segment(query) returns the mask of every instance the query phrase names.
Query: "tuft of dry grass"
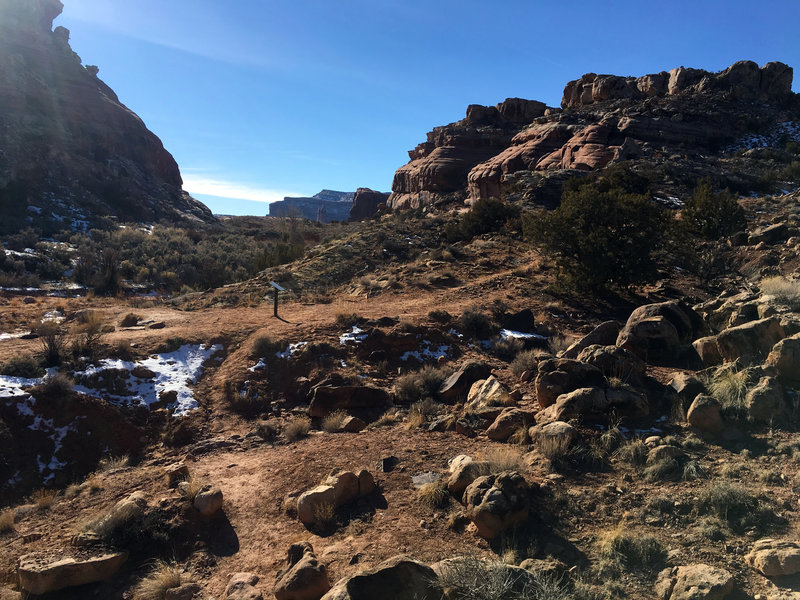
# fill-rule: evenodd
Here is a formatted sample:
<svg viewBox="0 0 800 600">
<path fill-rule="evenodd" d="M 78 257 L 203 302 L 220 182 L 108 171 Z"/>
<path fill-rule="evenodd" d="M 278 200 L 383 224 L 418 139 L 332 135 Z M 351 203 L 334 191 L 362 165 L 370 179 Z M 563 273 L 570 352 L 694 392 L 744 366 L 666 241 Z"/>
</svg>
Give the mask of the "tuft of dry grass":
<svg viewBox="0 0 800 600">
<path fill-rule="evenodd" d="M 410 406 L 406 422 L 406 428 L 411 430 L 422 426 L 438 413 L 439 405 L 430 399 L 426 399 L 422 401 L 416 402 Z"/>
<path fill-rule="evenodd" d="M 183 582 L 182 570 L 178 565 L 161 561 L 157 561 L 154 567 L 148 575 L 143 579 L 139 583 L 134 590 L 133 600 L 164 600 L 167 590 L 179 587 Z"/>
<path fill-rule="evenodd" d="M 614 456 L 620 460 L 634 467 L 641 467 L 646 463 L 647 455 L 649 450 L 643 441 L 639 438 L 634 438 L 624 442 L 614 451 Z"/>
<path fill-rule="evenodd" d="M 536 445 L 540 453 L 552 462 L 558 460 L 563 459 L 569 452 L 572 441 L 568 436 L 556 436 L 548 435 L 546 436 L 540 436 L 537 440 Z"/>
<path fill-rule="evenodd" d="M 789 279 L 779 276 L 764 278 L 759 285 L 762 292 L 767 295 L 774 296 L 777 301 L 787 305 L 793 310 L 800 310 L 800 280 Z"/>
<path fill-rule="evenodd" d="M 320 527 L 327 527 L 332 523 L 335 517 L 335 506 L 333 502 L 323 502 L 314 506 L 313 513 L 313 518 L 314 524 Z"/>
<path fill-rule="evenodd" d="M 43 488 L 33 492 L 31 499 L 38 509 L 43 511 L 48 510 L 54 505 L 58 494 L 56 490 L 45 489 Z"/>
<path fill-rule="evenodd" d="M 653 572 L 661 568 L 666 560 L 667 553 L 660 541 L 654 536 L 628 531 L 621 526 L 613 530 L 603 533 L 600 537 L 599 550 L 602 557 L 631 569 Z"/>
<path fill-rule="evenodd" d="M 116 457 L 107 457 L 100 460 L 98 464 L 97 472 L 102 473 L 113 471 L 127 467 L 130 463 L 130 457 L 127 455 Z"/>
<path fill-rule="evenodd" d="M 291 419 L 284 428 L 284 434 L 289 442 L 293 442 L 307 436 L 310 430 L 311 422 L 309 418 L 304 416 L 299 416 Z"/>
<path fill-rule="evenodd" d="M 514 446 L 502 445 L 497 445 L 483 450 L 477 454 L 477 459 L 484 461 L 488 464 L 490 474 L 494 474 L 506 471 L 519 471 L 523 470 L 522 451 Z"/>
<path fill-rule="evenodd" d="M 120 320 L 120 327 L 131 327 L 136 326 L 141 319 L 140 315 L 133 313 L 128 313 Z"/>
<path fill-rule="evenodd" d="M 201 478 L 190 475 L 179 484 L 179 489 L 182 495 L 191 502 L 193 502 L 197 495 L 206 483 Z"/>
<path fill-rule="evenodd" d="M 390 426 L 396 424 L 402 419 L 402 414 L 395 408 L 390 409 L 375 421 L 369 424 L 366 429 L 369 430 L 385 426 Z"/>
<path fill-rule="evenodd" d="M 434 482 L 428 483 L 420 487 L 417 491 L 417 501 L 423 506 L 430 509 L 439 509 L 444 508 L 449 505 L 451 497 L 447 488 L 446 479 L 442 478 Z"/>
<path fill-rule="evenodd" d="M 748 371 L 740 368 L 735 362 L 719 366 L 710 377 L 708 384 L 709 393 L 720 403 L 722 410 L 728 413 L 741 414 L 745 409 L 745 398 L 751 383 Z"/>
<path fill-rule="evenodd" d="M 0 534 L 10 533 L 14 529 L 15 525 L 16 511 L 13 509 L 7 509 L 0 512 Z"/>
<path fill-rule="evenodd" d="M 327 415 L 323 420 L 321 426 L 323 431 L 330 433 L 335 433 L 341 431 L 348 416 L 347 412 L 343 410 L 337 410 Z"/>
</svg>

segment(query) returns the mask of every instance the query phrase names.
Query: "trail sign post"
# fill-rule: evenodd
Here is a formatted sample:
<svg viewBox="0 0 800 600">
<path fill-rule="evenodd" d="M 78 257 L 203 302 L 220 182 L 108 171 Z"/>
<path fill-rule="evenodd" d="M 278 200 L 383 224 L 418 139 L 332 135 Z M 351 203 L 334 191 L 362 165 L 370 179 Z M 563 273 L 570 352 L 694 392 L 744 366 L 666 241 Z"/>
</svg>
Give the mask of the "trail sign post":
<svg viewBox="0 0 800 600">
<path fill-rule="evenodd" d="M 277 283 L 273 281 L 269 281 L 270 285 L 273 289 L 273 312 L 275 317 L 278 317 L 278 302 L 279 292 L 285 292 L 286 290 L 281 286 Z"/>
</svg>

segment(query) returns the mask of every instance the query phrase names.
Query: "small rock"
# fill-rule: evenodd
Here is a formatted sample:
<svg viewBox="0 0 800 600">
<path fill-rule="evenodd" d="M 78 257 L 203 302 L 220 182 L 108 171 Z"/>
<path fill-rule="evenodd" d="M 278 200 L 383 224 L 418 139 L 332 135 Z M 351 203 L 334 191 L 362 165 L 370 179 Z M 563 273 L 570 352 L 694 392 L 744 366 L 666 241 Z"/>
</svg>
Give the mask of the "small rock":
<svg viewBox="0 0 800 600">
<path fill-rule="evenodd" d="M 198 510 L 203 516 L 208 517 L 214 514 L 223 507 L 223 493 L 219 488 L 211 485 L 204 485 L 197 494 L 193 502 L 194 508 Z"/>
</svg>

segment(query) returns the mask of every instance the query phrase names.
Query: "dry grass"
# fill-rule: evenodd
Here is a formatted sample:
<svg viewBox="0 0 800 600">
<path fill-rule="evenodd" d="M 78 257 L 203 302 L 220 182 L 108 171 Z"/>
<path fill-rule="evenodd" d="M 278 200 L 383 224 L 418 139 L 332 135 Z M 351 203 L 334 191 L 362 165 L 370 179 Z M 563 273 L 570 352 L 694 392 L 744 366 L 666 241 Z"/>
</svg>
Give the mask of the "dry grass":
<svg viewBox="0 0 800 600">
<path fill-rule="evenodd" d="M 284 428 L 284 434 L 287 440 L 291 442 L 296 441 L 307 436 L 310 430 L 311 422 L 309 418 L 304 416 L 299 416 L 291 419 Z"/>
<path fill-rule="evenodd" d="M 630 531 L 621 526 L 613 530 L 604 533 L 600 536 L 599 547 L 600 555 L 604 558 L 631 569 L 653 572 L 662 567 L 666 559 L 666 551 L 660 541 L 653 536 Z"/>
<path fill-rule="evenodd" d="M 347 412 L 343 410 L 337 410 L 327 415 L 323 420 L 321 424 L 322 430 L 329 433 L 335 433 L 341 431 L 348 416 Z"/>
<path fill-rule="evenodd" d="M 58 494 L 56 490 L 43 489 L 36 490 L 31 496 L 31 499 L 38 509 L 43 511 L 48 510 L 54 505 Z"/>
<path fill-rule="evenodd" d="M 120 327 L 132 327 L 137 325 L 141 318 L 138 314 L 132 313 L 128 313 L 120 320 Z"/>
<path fill-rule="evenodd" d="M 649 450 L 643 441 L 639 438 L 634 438 L 624 442 L 618 447 L 614 453 L 614 457 L 634 467 L 641 467 L 646 463 L 647 455 Z"/>
<path fill-rule="evenodd" d="M 450 496 L 445 479 L 443 478 L 434 482 L 428 483 L 420 487 L 417 491 L 417 500 L 421 505 L 430 509 L 438 509 L 445 508 L 450 503 Z"/>
<path fill-rule="evenodd" d="M 429 399 L 417 402 L 410 406 L 406 422 L 406 428 L 410 430 L 423 426 L 426 423 L 439 412 L 439 404 Z"/>
<path fill-rule="evenodd" d="M 800 280 L 793 280 L 778 276 L 765 278 L 758 284 L 762 292 L 767 295 L 774 296 L 776 300 L 789 306 L 792 310 L 796 310 L 800 309 Z"/>
<path fill-rule="evenodd" d="M 0 534 L 8 533 L 14 529 L 15 525 L 16 511 L 13 509 L 7 509 L 0 512 Z"/>
<path fill-rule="evenodd" d="M 130 463 L 130 459 L 128 455 L 124 455 L 117 457 L 109 457 L 101 459 L 98 464 L 97 472 L 102 473 L 113 471 L 127 467 Z"/>
<path fill-rule="evenodd" d="M 133 600 L 164 600 L 167 590 L 179 587 L 183 582 L 182 569 L 177 565 L 160 561 L 158 561 L 150 573 L 143 579 L 139 582 L 134 591 Z"/>
<path fill-rule="evenodd" d="M 522 451 L 514 446 L 502 445 L 488 447 L 477 454 L 477 459 L 488 463 L 490 475 L 506 471 L 521 471 L 523 468 Z"/>
<path fill-rule="evenodd" d="M 740 369 L 736 363 L 730 363 L 718 367 L 709 378 L 708 385 L 709 392 L 720 404 L 723 411 L 730 414 L 741 414 L 745 409 L 745 398 L 751 383 L 749 374 L 747 370 Z"/>
<path fill-rule="evenodd" d="M 180 493 L 191 502 L 193 502 L 197 495 L 204 486 L 206 482 L 200 478 L 190 475 L 179 484 Z"/>
<path fill-rule="evenodd" d="M 327 527 L 332 523 L 335 517 L 335 505 L 331 502 L 323 502 L 314 506 L 313 513 L 313 518 L 314 524 L 320 527 Z"/>
<path fill-rule="evenodd" d="M 375 421 L 369 424 L 366 429 L 371 430 L 380 427 L 393 425 L 401 421 L 402 415 L 397 408 L 390 409 Z"/>
<path fill-rule="evenodd" d="M 541 454 L 551 461 L 563 459 L 569 452 L 572 441 L 568 436 L 539 436 L 536 444 L 537 448 Z"/>
</svg>

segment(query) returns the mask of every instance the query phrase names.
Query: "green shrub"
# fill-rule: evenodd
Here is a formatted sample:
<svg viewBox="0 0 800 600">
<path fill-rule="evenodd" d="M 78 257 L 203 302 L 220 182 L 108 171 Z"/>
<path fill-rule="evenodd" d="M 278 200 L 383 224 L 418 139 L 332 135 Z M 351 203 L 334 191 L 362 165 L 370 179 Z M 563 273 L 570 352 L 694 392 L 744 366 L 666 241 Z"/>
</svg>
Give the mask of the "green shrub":
<svg viewBox="0 0 800 600">
<path fill-rule="evenodd" d="M 681 212 L 681 222 L 690 231 L 708 239 L 715 239 L 745 229 L 745 212 L 729 189 L 715 193 L 709 180 L 702 180 L 694 190 L 691 196 L 687 199 Z"/>
<path fill-rule="evenodd" d="M 649 199 L 648 195 L 631 193 L 602 180 L 586 182 L 575 189 L 564 190 L 560 207 L 550 212 L 529 213 L 523 217 L 524 236 L 553 257 L 566 278 L 566 282 L 575 288 L 602 289 L 611 285 L 622 286 L 649 280 L 656 275 L 655 253 L 663 246 L 668 222 L 665 211 Z"/>
<path fill-rule="evenodd" d="M 8 360 L 0 366 L 0 374 L 7 376 L 29 378 L 36 378 L 41 377 L 45 374 L 45 370 L 38 361 L 33 356 L 27 355 L 16 355 Z"/>
<path fill-rule="evenodd" d="M 470 210 L 463 215 L 458 221 L 452 221 L 445 226 L 445 236 L 448 242 L 455 242 L 461 240 L 469 240 L 478 235 L 498 231 L 510 220 L 519 216 L 519 209 L 515 206 L 494 198 L 480 199 L 473 204 Z"/>
<path fill-rule="evenodd" d="M 459 329 L 464 336 L 474 339 L 487 339 L 496 334 L 498 330 L 497 325 L 485 314 L 474 308 L 471 308 L 464 311 L 459 319 Z"/>
<path fill-rule="evenodd" d="M 667 554 L 661 542 L 654 536 L 641 534 L 619 528 L 605 534 L 601 540 L 600 552 L 603 557 L 625 566 L 630 569 L 640 570 L 653 572 L 661 568 L 665 563 Z"/>
</svg>

